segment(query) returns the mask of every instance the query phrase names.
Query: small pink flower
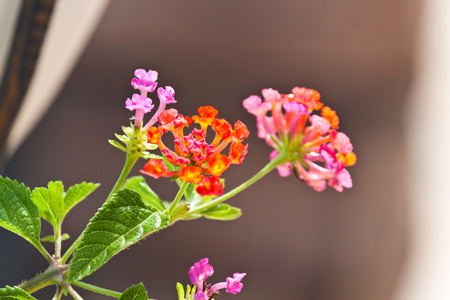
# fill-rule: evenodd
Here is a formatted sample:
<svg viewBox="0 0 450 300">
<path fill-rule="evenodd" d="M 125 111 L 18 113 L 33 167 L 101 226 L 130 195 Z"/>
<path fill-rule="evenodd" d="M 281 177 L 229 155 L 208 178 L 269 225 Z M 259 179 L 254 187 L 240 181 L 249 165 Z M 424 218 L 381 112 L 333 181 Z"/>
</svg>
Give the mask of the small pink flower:
<svg viewBox="0 0 450 300">
<path fill-rule="evenodd" d="M 174 103 L 178 102 L 174 99 L 174 96 L 175 92 L 173 88 L 169 86 L 166 86 L 165 89 L 159 87 L 157 93 L 161 103 L 167 104 Z"/>
<path fill-rule="evenodd" d="M 151 99 L 141 95 L 135 94 L 134 93 L 131 100 L 128 98 L 126 101 L 126 108 L 130 110 L 130 111 L 137 110 L 141 110 L 145 113 L 146 113 L 150 112 L 153 108 L 154 106 Z"/>
<path fill-rule="evenodd" d="M 258 117 L 259 116 L 265 116 L 268 111 L 272 109 L 272 105 L 271 104 L 266 102 L 262 102 L 262 100 L 259 96 L 253 95 L 244 100 L 243 103 L 244 109 L 245 107 L 248 111 L 248 112 Z"/>
<path fill-rule="evenodd" d="M 324 118 L 317 115 L 312 115 L 310 118 L 311 125 L 316 129 L 319 130 L 322 135 L 326 133 L 331 127 L 331 126 L 328 121 Z"/>
<path fill-rule="evenodd" d="M 158 73 L 155 71 L 149 70 L 148 72 L 143 69 L 136 69 L 134 75 L 138 78 L 133 78 L 130 84 L 134 87 L 133 88 L 141 90 L 142 95 L 147 93 L 145 92 L 153 92 L 155 89 L 157 85 L 156 81 L 158 77 Z"/>
<path fill-rule="evenodd" d="M 195 284 L 203 283 L 206 279 L 212 275 L 213 275 L 214 271 L 213 267 L 208 263 L 208 258 L 204 258 L 197 262 L 190 268 L 189 273 L 190 278 L 192 283 Z"/>
<path fill-rule="evenodd" d="M 283 108 L 288 112 L 294 112 L 300 114 L 308 114 L 308 106 L 307 106 L 304 104 L 292 101 L 293 102 L 287 102 L 283 104 Z"/>
<path fill-rule="evenodd" d="M 343 154 L 347 154 L 352 152 L 353 151 L 353 147 L 348 136 L 345 133 L 339 132 L 336 135 L 336 137 L 332 142 L 333 147 L 339 152 Z"/>
<path fill-rule="evenodd" d="M 208 297 L 206 293 L 202 291 L 197 291 L 194 296 L 194 300 L 208 300 Z"/>
<path fill-rule="evenodd" d="M 265 101 L 272 102 L 277 102 L 281 97 L 280 93 L 278 91 L 271 88 L 267 89 L 263 89 L 262 91 L 262 95 L 264 96 Z"/>
<path fill-rule="evenodd" d="M 208 284 L 204 284 L 206 279 L 207 278 L 212 275 L 214 271 L 212 266 L 208 262 L 208 258 L 204 258 L 199 261 L 192 266 L 189 271 L 189 275 L 192 283 L 197 286 L 197 290 L 194 296 L 194 300 L 207 300 L 211 297 L 215 297 L 219 289 L 226 289 L 226 293 L 238 294 L 242 289 L 243 285 L 241 281 L 247 273 L 234 273 L 232 278 L 227 276 L 226 282 L 221 282 L 217 283 L 212 286 Z"/>
<path fill-rule="evenodd" d="M 241 281 L 246 274 L 247 273 L 234 273 L 233 276 L 233 278 L 229 277 L 227 277 L 226 282 L 227 280 L 227 285 L 226 292 L 229 293 L 236 294 L 240 292 L 243 286 L 243 285 L 241 282 Z"/>
</svg>

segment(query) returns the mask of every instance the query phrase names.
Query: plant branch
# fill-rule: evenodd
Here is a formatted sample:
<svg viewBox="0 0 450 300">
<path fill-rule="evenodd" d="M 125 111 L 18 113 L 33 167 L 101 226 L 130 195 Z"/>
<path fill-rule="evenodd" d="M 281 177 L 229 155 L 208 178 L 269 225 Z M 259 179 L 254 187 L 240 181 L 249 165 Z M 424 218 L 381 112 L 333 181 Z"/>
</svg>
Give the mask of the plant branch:
<svg viewBox="0 0 450 300">
<path fill-rule="evenodd" d="M 130 152 L 129 148 L 126 155 L 126 160 L 124 166 L 120 175 L 115 185 L 111 191 L 107 198 L 107 200 L 116 192 L 118 191 L 127 177 L 132 168 L 140 156 L 136 153 Z"/>
<path fill-rule="evenodd" d="M 57 286 L 57 289 L 53 298 L 51 299 L 53 300 L 57 300 L 61 299 L 63 291 L 61 287 L 59 286 Z"/>
<path fill-rule="evenodd" d="M 75 281 L 77 282 L 73 282 L 72 285 L 75 285 L 88 290 L 101 294 L 113 297 L 118 298 L 122 295 L 122 293 L 106 289 L 98 287 L 94 285 L 79 281 Z"/>
<path fill-rule="evenodd" d="M 65 253 L 61 259 L 61 263 L 64 264 L 67 260 L 78 245 L 81 241 L 81 235 L 80 235 L 69 248 Z"/>
<path fill-rule="evenodd" d="M 140 156 L 136 153 L 132 153 L 128 151 L 126 155 L 126 158 L 124 166 L 120 175 L 115 185 L 111 191 L 106 200 L 110 199 L 113 194 L 118 191 L 127 177 L 132 168 Z M 69 248 L 62 257 L 61 262 L 62 263 L 64 264 L 81 241 L 81 234 L 76 240 Z"/>
<path fill-rule="evenodd" d="M 65 288 L 66 287 L 68 291 L 75 300 L 83 300 L 83 299 L 73 288 L 70 284 L 65 284 Z"/>
<path fill-rule="evenodd" d="M 62 280 L 62 274 L 67 270 L 69 266 L 65 265 L 61 266 L 51 265 L 47 270 L 33 278 L 29 280 L 24 282 L 18 286 L 20 288 L 31 294 L 36 291 L 52 284 L 56 284 Z"/>
<path fill-rule="evenodd" d="M 214 199 L 208 202 L 195 207 L 186 214 L 186 216 L 201 212 L 202 211 L 212 207 L 228 199 L 242 191 L 260 179 L 278 166 L 287 162 L 290 161 L 290 157 L 285 153 L 280 152 L 276 158 L 271 161 L 256 174 L 247 181 L 225 194 Z"/>
<path fill-rule="evenodd" d="M 177 206 L 181 199 L 189 184 L 189 182 L 183 182 L 177 194 L 170 207 L 168 211 L 168 214 L 171 215 Z"/>
</svg>

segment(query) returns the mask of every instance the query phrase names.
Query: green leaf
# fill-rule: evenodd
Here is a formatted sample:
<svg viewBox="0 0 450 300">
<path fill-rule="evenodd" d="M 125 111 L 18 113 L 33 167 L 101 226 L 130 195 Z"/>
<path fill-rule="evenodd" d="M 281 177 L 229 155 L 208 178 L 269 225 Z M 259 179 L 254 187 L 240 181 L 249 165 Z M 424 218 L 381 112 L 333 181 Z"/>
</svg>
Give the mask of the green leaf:
<svg viewBox="0 0 450 300">
<path fill-rule="evenodd" d="M 124 183 L 123 188 L 131 189 L 138 193 L 144 201 L 161 211 L 166 210 L 161 200 L 157 194 L 148 186 L 143 176 L 135 176 L 130 178 Z"/>
<path fill-rule="evenodd" d="M 231 206 L 228 204 L 220 203 L 211 208 L 205 210 L 199 213 L 202 215 L 206 218 L 210 219 L 221 220 L 225 221 L 226 220 L 232 220 L 236 219 L 242 215 L 241 209 Z"/>
<path fill-rule="evenodd" d="M 41 250 L 42 247 L 39 241 L 40 231 L 41 227 L 38 209 L 31 199 L 31 194 L 30 189 L 14 180 L 0 176 L 0 226 L 1 226 L 21 236 Z"/>
<path fill-rule="evenodd" d="M 31 198 L 35 205 L 38 207 L 40 216 L 46 220 L 56 228 L 58 228 L 62 218 L 63 214 L 64 205 L 63 198 L 62 194 L 57 194 L 51 190 L 41 187 L 39 188 L 35 188 L 32 193 Z"/>
<path fill-rule="evenodd" d="M 139 284 L 133 286 L 125 290 L 122 295 L 117 299 L 119 300 L 147 300 L 148 298 L 147 292 L 143 284 L 139 282 Z"/>
<path fill-rule="evenodd" d="M 64 191 L 64 187 L 62 182 L 60 181 L 50 181 L 48 184 L 48 189 L 52 191 L 58 195 L 63 195 Z"/>
<path fill-rule="evenodd" d="M 37 299 L 31 296 L 26 292 L 18 287 L 12 287 L 6 286 L 5 288 L 1 288 L 0 291 L 0 300 L 35 300 Z"/>
<path fill-rule="evenodd" d="M 92 273 L 99 268 L 120 251 L 135 243 L 151 233 L 167 226 L 169 221 L 169 217 L 157 211 L 157 209 L 143 201 L 139 194 L 129 189 L 123 189 L 114 194 L 99 210 L 91 220 L 84 232 L 82 234 L 81 241 L 74 253 L 70 266 L 67 278 L 67 282 L 73 282 L 82 278 Z"/>
<path fill-rule="evenodd" d="M 64 198 L 64 209 L 63 214 L 65 215 L 77 204 L 83 200 L 97 188 L 101 185 L 99 184 L 98 184 L 82 182 L 82 183 L 77 184 L 69 188 Z"/>
<path fill-rule="evenodd" d="M 108 140 L 109 143 L 115 147 L 125 152 L 126 152 L 125 146 L 124 148 L 119 142 L 118 142 L 114 140 Z"/>
</svg>

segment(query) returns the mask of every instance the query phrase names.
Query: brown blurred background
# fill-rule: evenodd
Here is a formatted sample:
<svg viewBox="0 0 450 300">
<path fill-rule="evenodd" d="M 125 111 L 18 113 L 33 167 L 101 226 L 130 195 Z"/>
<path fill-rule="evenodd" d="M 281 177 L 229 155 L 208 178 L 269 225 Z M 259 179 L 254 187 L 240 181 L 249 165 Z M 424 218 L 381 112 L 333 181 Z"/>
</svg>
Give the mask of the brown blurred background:
<svg viewBox="0 0 450 300">
<path fill-rule="evenodd" d="M 142 281 L 153 299 L 176 299 L 175 282 L 189 283 L 188 268 L 202 257 L 209 257 L 215 271 L 212 281 L 220 281 L 234 272 L 247 272 L 243 292 L 234 299 L 374 300 L 391 299 L 408 253 L 408 212 L 404 184 L 404 132 L 402 121 L 408 88 L 412 79 L 414 49 L 420 10 L 420 0 L 364 1 L 344 0 L 302 1 L 235 1 L 124 1 L 112 0 L 92 39 L 51 109 L 8 163 L 3 174 L 31 187 L 45 186 L 49 180 L 62 180 L 66 187 L 82 181 L 100 182 L 102 186 L 92 197 L 75 208 L 65 221 L 64 231 L 75 237 L 80 234 L 112 187 L 124 163 L 124 154 L 106 143 L 127 124 L 131 113 L 124 108 L 125 99 L 134 94 L 130 82 L 136 67 L 159 71 L 159 86 L 171 85 L 175 90 L 178 103 L 172 106 L 185 115 L 193 115 L 200 105 L 214 105 L 229 122 L 242 121 L 250 128 L 249 152 L 242 166 L 234 166 L 224 174 L 228 189 L 246 180 L 266 164 L 271 149 L 257 138 L 254 118 L 241 107 L 242 100 L 268 86 L 287 94 L 295 85 L 318 89 L 324 102 L 336 110 L 341 120 L 340 128 L 351 137 L 358 159 L 357 164 L 350 169 L 355 187 L 340 194 L 332 189 L 319 193 L 293 178 L 281 178 L 273 172 L 229 202 L 243 209 L 244 216 L 233 222 L 202 220 L 178 223 L 117 255 L 103 268 L 86 278 L 87 282 L 119 291 Z M 0 229 L 0 286 L 13 285 L 44 270 L 47 262 L 21 238 Z M 177 193 L 169 180 L 148 178 L 148 183 L 166 199 L 170 199 Z M 54 292 L 50 287 L 35 295 L 39 299 L 49 299 Z M 85 299 L 108 299 L 80 290 Z M 145 162 L 141 159 L 134 170 L 135 175 Z M 43 230 L 50 234 L 50 227 L 45 224 Z M 66 248 L 74 239 L 65 242 Z"/>
</svg>

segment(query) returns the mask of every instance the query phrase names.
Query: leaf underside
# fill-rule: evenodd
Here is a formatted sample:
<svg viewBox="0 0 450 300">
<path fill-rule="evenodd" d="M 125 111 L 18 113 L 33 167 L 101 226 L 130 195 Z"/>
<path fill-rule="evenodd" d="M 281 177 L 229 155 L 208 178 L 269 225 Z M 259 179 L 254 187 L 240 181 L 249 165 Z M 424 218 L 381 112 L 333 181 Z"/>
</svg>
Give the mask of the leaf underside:
<svg viewBox="0 0 450 300">
<path fill-rule="evenodd" d="M 169 221 L 169 217 L 161 213 L 157 209 L 143 201 L 139 194 L 129 189 L 123 189 L 114 194 L 102 207 L 90 221 L 82 236 L 81 241 L 77 248 L 71 261 L 67 279 L 68 282 L 73 282 L 91 274 L 119 252 L 140 240 L 151 233 L 167 226 Z"/>
</svg>

